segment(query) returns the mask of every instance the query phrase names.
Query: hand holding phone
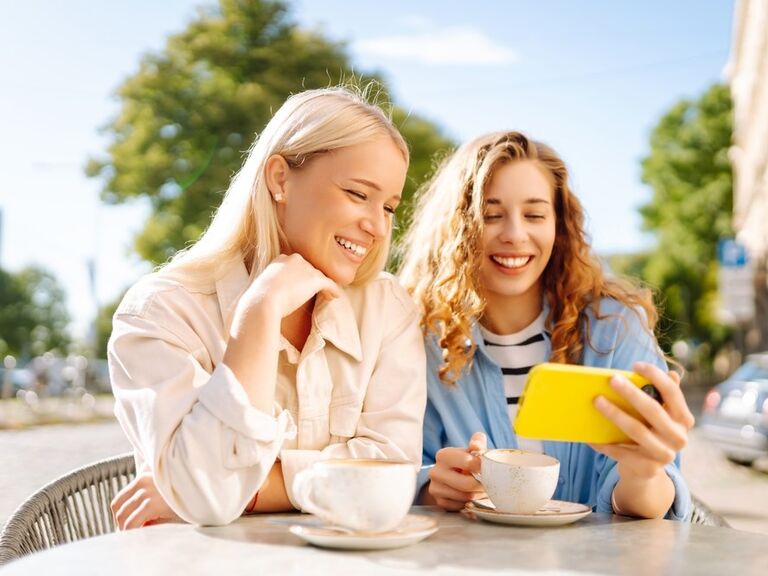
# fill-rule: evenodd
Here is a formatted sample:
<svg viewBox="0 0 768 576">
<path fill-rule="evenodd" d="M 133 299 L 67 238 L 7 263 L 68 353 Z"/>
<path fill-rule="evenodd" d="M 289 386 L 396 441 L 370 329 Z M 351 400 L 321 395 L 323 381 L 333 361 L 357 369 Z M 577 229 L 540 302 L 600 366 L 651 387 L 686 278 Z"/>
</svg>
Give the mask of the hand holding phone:
<svg viewBox="0 0 768 576">
<path fill-rule="evenodd" d="M 546 440 L 584 442 L 596 444 L 629 442 L 630 438 L 619 428 L 599 412 L 593 403 L 598 396 L 603 396 L 634 418 L 644 421 L 642 417 L 632 405 L 609 385 L 612 376 L 620 374 L 660 403 L 662 399 L 657 389 L 646 379 L 633 372 L 610 369 L 550 363 L 543 363 L 531 369 L 522 395 L 514 425 L 515 433 L 520 436 Z"/>
</svg>

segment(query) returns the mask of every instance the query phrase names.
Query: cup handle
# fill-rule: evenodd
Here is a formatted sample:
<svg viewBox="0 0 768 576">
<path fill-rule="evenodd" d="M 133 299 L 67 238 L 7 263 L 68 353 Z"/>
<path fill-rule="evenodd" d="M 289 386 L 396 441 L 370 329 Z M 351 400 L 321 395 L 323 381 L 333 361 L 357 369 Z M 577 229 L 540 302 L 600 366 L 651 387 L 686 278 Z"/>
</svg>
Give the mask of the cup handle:
<svg viewBox="0 0 768 576">
<path fill-rule="evenodd" d="M 313 483 L 314 477 L 310 466 L 296 474 L 293 483 L 293 490 L 294 496 L 303 511 L 319 516 L 324 516 L 324 510 L 320 507 L 312 500 L 313 490 Z"/>
<path fill-rule="evenodd" d="M 471 456 L 476 457 L 481 457 L 487 450 L 488 449 L 485 449 L 481 450 L 473 450 L 469 452 Z M 472 472 L 470 472 L 474 479 L 480 483 L 482 484 L 482 479 L 480 473 Z"/>
</svg>

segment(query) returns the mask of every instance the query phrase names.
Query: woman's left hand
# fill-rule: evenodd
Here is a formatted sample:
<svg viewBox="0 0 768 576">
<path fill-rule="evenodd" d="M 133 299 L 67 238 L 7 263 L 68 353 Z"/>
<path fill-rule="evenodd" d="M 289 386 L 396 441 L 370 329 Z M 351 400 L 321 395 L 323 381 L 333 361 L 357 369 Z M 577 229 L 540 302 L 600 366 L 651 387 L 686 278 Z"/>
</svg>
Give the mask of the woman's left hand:
<svg viewBox="0 0 768 576">
<path fill-rule="evenodd" d="M 619 474 L 623 477 L 629 475 L 637 479 L 650 479 L 658 476 L 664 467 L 675 459 L 677 453 L 687 445 L 688 431 L 694 426 L 694 418 L 688 407 L 680 386 L 680 375 L 673 371 L 666 373 L 654 365 L 638 362 L 633 367 L 635 372 L 653 384 L 661 394 L 662 404 L 621 376 L 614 376 L 609 383 L 617 392 L 633 405 L 645 421 L 638 420 L 601 396 L 596 399 L 595 405 L 599 411 L 627 434 L 634 443 L 591 445 L 593 449 L 616 460 L 619 466 Z"/>
<path fill-rule="evenodd" d="M 127 530 L 165 521 L 179 520 L 179 518 L 159 493 L 151 473 L 144 472 L 139 475 L 116 495 L 110 505 L 114 517 L 119 530 Z"/>
</svg>

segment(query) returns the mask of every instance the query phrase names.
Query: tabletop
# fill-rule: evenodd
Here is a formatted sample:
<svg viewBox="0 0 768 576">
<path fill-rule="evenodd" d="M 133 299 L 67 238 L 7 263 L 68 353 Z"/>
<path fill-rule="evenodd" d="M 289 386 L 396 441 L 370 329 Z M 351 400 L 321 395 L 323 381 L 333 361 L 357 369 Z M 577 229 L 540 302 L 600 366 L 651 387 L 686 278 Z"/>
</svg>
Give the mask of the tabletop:
<svg viewBox="0 0 768 576">
<path fill-rule="evenodd" d="M 183 524 L 165 524 L 88 539 L 27 556 L 0 569 L 0 576 L 43 574 L 74 575 L 106 574 L 130 576 L 160 574 L 218 574 L 236 575 L 281 574 L 423 575 L 428 574 L 460 575 L 499 571 L 509 574 L 599 574 L 646 575 L 662 574 L 765 575 L 768 568 L 768 536 L 735 530 L 663 520 L 631 520 L 608 514 L 592 514 L 571 525 L 558 527 L 522 527 L 493 524 L 426 507 L 414 507 L 411 513 L 433 517 L 440 529 L 426 540 L 404 548 L 375 551 L 341 551 L 314 547 L 288 531 L 291 523 L 312 521 L 310 516 L 295 514 L 249 516 L 223 527 L 199 527 Z"/>
</svg>

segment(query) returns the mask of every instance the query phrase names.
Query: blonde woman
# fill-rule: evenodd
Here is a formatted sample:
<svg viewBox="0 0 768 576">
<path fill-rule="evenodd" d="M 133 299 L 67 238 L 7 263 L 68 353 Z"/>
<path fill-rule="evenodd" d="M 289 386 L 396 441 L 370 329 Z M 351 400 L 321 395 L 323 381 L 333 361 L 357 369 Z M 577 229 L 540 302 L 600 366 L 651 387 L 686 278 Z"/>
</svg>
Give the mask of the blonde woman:
<svg viewBox="0 0 768 576">
<path fill-rule="evenodd" d="M 470 473 L 479 470 L 478 450 L 488 447 L 519 447 L 549 454 L 561 460 L 561 475 L 554 498 L 590 505 L 600 511 L 643 517 L 685 518 L 690 508 L 690 495 L 676 464 L 693 419 L 679 387 L 679 378 L 668 370 L 652 332 L 657 315 L 648 293 L 605 277 L 585 238 L 583 210 L 570 189 L 565 164 L 551 148 L 514 131 L 487 134 L 465 144 L 445 161 L 418 200 L 413 226 L 406 239 L 401 279 L 421 308 L 428 358 L 428 403 L 425 417 L 421 501 L 457 511 L 483 490 Z M 620 378 L 614 378 L 611 385 L 643 414 L 648 426 L 601 397 L 596 403 L 598 410 L 625 431 L 634 442 L 624 445 L 591 445 L 517 438 L 511 426 L 528 369 L 544 361 L 634 370 L 653 382 L 663 397 L 663 406 Z"/>
<path fill-rule="evenodd" d="M 174 515 L 196 524 L 226 524 L 246 512 L 281 511 L 297 507 L 291 488 L 295 474 L 319 459 L 355 457 L 420 461 L 425 389 L 423 344 L 414 304 L 391 276 L 382 273 L 389 246 L 393 215 L 399 202 L 409 159 L 407 144 L 382 110 L 344 88 L 306 91 L 288 99 L 258 137 L 202 239 L 157 272 L 142 279 L 127 294 L 114 316 L 114 330 L 109 346 L 109 362 L 118 419 L 134 448 L 139 477 L 112 502 L 119 527 L 131 528 Z"/>
</svg>

